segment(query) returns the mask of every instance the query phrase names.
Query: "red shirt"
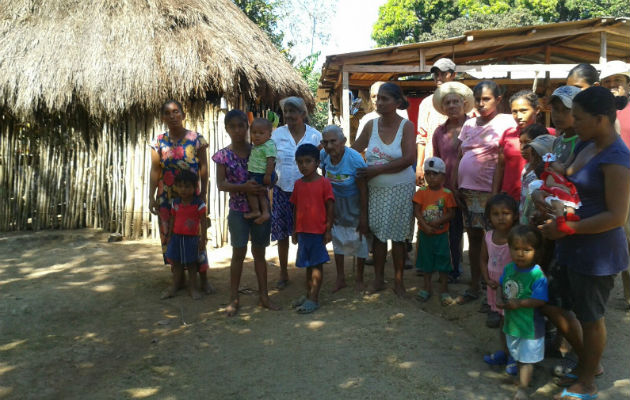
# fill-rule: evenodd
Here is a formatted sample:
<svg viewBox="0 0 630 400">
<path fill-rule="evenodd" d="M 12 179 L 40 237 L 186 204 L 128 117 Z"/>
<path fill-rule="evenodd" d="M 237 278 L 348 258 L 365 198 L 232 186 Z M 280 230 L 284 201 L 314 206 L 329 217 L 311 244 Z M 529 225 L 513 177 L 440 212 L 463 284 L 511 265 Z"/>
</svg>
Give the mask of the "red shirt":
<svg viewBox="0 0 630 400">
<path fill-rule="evenodd" d="M 630 150 L 630 103 L 623 109 L 617 111 L 617 120 L 619 121 L 620 129 L 620 136 L 626 145 Z"/>
<path fill-rule="evenodd" d="M 518 126 L 506 130 L 501 138 L 498 145 L 503 148 L 504 164 L 504 168 L 502 184 L 500 191 L 506 193 L 518 202 L 520 201 L 521 191 L 521 173 L 527 161 L 522 156 L 520 150 L 520 143 L 519 139 L 521 130 Z M 550 135 L 555 135 L 555 129 L 551 128 L 547 128 Z"/>
<path fill-rule="evenodd" d="M 304 233 L 323 234 L 326 230 L 326 202 L 334 199 L 331 182 L 326 178 L 322 177 L 312 182 L 305 182 L 301 179 L 297 180 L 294 185 L 294 189 L 291 196 L 290 201 L 296 208 L 296 226 L 295 233 Z"/>
<path fill-rule="evenodd" d="M 201 199 L 197 197 L 193 199 L 189 205 L 181 204 L 181 199 L 178 198 L 174 200 L 171 210 L 171 215 L 175 217 L 173 229 L 173 233 L 183 235 L 194 236 L 198 236 L 201 218 L 205 217 L 206 209 L 206 204 Z"/>
</svg>

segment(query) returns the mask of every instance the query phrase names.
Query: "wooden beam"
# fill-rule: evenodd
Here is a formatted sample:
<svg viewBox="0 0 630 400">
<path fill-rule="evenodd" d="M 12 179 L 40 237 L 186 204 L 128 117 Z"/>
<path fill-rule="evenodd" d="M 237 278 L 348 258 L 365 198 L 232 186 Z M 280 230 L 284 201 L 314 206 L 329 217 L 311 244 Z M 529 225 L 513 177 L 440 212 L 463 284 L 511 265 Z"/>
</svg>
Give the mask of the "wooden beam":
<svg viewBox="0 0 630 400">
<path fill-rule="evenodd" d="M 560 46 L 550 46 L 552 54 L 561 54 L 566 55 L 573 56 L 584 61 L 597 62 L 599 54 L 594 52 L 585 51 L 568 48 Z"/>
<path fill-rule="evenodd" d="M 424 80 L 420 81 L 416 80 L 405 80 L 401 81 L 391 81 L 403 88 L 426 88 L 432 91 L 436 90 L 434 81 Z M 499 84 L 507 86 L 525 86 L 530 87 L 534 79 L 516 79 L 498 78 L 500 79 L 492 79 Z M 371 80 L 364 80 L 350 79 L 349 83 L 350 89 L 367 89 L 375 82 Z M 457 82 L 463 83 L 468 86 L 472 87 L 484 79 L 466 79 L 464 80 L 458 80 Z M 565 82 L 566 78 L 553 78 L 549 80 L 553 84 L 560 84 Z"/>
<path fill-rule="evenodd" d="M 607 33 L 605 32 L 601 32 L 600 35 L 600 52 L 599 63 L 603 65 L 604 64 L 606 64 L 607 60 Z"/>
<path fill-rule="evenodd" d="M 458 63 L 464 63 L 472 61 L 485 60 L 501 57 L 510 57 L 519 56 L 537 53 L 543 51 L 543 46 L 536 46 L 522 49 L 518 49 L 509 51 L 497 52 L 486 53 L 469 56 L 458 57 L 457 60 Z"/>
<path fill-rule="evenodd" d="M 345 66 L 342 72 L 342 82 L 343 90 L 341 91 L 342 99 L 342 114 L 343 118 L 342 123 L 342 128 L 345 135 L 348 136 L 350 135 L 350 100 L 349 77 L 349 72 L 345 70 Z"/>
</svg>

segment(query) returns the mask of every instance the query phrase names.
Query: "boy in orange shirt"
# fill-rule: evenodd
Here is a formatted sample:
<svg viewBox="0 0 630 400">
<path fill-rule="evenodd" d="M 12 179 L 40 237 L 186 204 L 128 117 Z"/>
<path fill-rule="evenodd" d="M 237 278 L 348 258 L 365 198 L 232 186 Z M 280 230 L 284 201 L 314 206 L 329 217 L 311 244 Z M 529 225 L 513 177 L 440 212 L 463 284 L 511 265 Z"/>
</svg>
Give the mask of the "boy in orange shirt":
<svg viewBox="0 0 630 400">
<path fill-rule="evenodd" d="M 455 215 L 456 203 L 452 192 L 444 187 L 446 167 L 444 161 L 437 157 L 432 157 L 424 161 L 425 180 L 426 185 L 420 188 L 413 197 L 414 207 L 414 214 L 418 221 L 419 226 L 418 241 L 418 254 L 416 264 L 416 268 L 424 274 L 424 289 L 418 292 L 417 299 L 424 302 L 432 296 L 432 276 L 435 271 L 439 273 L 441 300 L 442 305 L 452 305 L 454 301 L 448 292 L 448 274 L 452 269 L 448 232 L 449 228 L 449 222 Z"/>
</svg>

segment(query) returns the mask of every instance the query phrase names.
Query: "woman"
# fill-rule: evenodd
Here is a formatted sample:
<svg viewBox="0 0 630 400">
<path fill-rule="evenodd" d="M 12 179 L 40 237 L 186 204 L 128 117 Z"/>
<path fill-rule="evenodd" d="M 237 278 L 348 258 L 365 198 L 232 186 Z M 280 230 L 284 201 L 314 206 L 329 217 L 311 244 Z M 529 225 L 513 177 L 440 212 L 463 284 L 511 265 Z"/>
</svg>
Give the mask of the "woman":
<svg viewBox="0 0 630 400">
<path fill-rule="evenodd" d="M 226 114 L 224 121 L 226 129 L 231 139 L 230 145 L 218 151 L 213 155 L 212 160 L 217 164 L 216 179 L 219 190 L 229 192 L 229 203 L 228 226 L 230 234 L 230 242 L 233 249 L 230 267 L 230 302 L 226 309 L 226 313 L 228 317 L 236 315 L 240 306 L 239 288 L 244 259 L 246 255 L 248 242 L 251 238 L 252 245 L 251 249 L 254 260 L 254 266 L 258 282 L 259 306 L 273 310 L 280 309 L 270 302 L 267 289 L 267 266 L 265 256 L 265 251 L 269 243 L 271 224 L 269 220 L 259 224 L 250 219 L 243 217 L 249 210 L 247 199 L 247 194 L 265 193 L 267 189 L 248 178 L 247 164 L 251 151 L 251 146 L 247 138 L 248 122 L 246 114 L 239 110 L 232 110 Z"/>
<path fill-rule="evenodd" d="M 566 170 L 567 177 L 577 188 L 582 204 L 577 211 L 581 221 L 560 222 L 563 233 L 555 220 L 550 220 L 540 227 L 544 235 L 551 239 L 558 239 L 556 243 L 558 262 L 566 265 L 570 292 L 574 311 L 583 329 L 583 344 L 574 347 L 580 362 L 574 371 L 575 382 L 556 399 L 569 399 L 574 398 L 591 399 L 596 397 L 597 389 L 594 380 L 606 342 L 606 330 L 604 317 L 607 303 L 617 273 L 628 267 L 628 248 L 623 228 L 627 216 L 630 199 L 630 152 L 615 131 L 616 110 L 614 97 L 608 89 L 595 86 L 578 93 L 573 100 L 574 127 L 581 141 L 575 151 L 575 160 Z"/>
<path fill-rule="evenodd" d="M 380 117 L 369 121 L 352 147 L 359 152 L 366 150 L 367 168 L 359 171 L 358 177 L 368 179 L 368 213 L 369 227 L 374 236 L 373 248 L 375 272 L 374 291 L 384 290 L 384 267 L 388 240 L 392 240 L 392 250 L 395 273 L 395 293 L 399 296 L 406 294 L 403 280 L 405 240 L 411 240 L 413 229 L 413 209 L 412 198 L 415 191 L 415 174 L 412 167 L 416 157 L 415 144 L 415 130 L 413 124 L 397 114 L 397 109 L 405 109 L 409 106 L 400 88 L 392 83 L 385 83 L 379 89 L 376 102 L 376 109 Z"/>
<path fill-rule="evenodd" d="M 460 200 L 464 206 L 464 224 L 468 237 L 471 274 L 471 281 L 469 289 L 462 295 L 457 298 L 457 303 L 462 304 L 479 298 L 480 290 L 480 251 L 484 233 L 485 223 L 484 214 L 486 202 L 491 196 L 493 178 L 497 164 L 499 141 L 503 132 L 509 128 L 516 127 L 516 123 L 511 115 L 498 113 L 498 107 L 502 99 L 502 94 L 497 84 L 493 81 L 482 81 L 474 87 L 473 92 L 476 107 L 479 117 L 465 121 L 458 138 L 461 142 L 460 161 L 458 165 L 458 181 Z"/>
<path fill-rule="evenodd" d="M 272 219 L 271 238 L 278 241 L 278 254 L 281 270 L 277 288 L 282 289 L 287 285 L 289 280 L 287 268 L 288 262 L 289 239 L 293 232 L 293 207 L 289 200 L 293 191 L 294 182 L 302 177 L 295 160 L 295 154 L 297 147 L 303 144 L 312 144 L 319 147 L 322 137 L 321 133 L 308 125 L 308 114 L 304 100 L 298 97 L 288 97 L 280 101 L 284 120 L 286 124 L 273 131 L 272 138 L 277 148 L 276 171 L 278 179 L 273 189 Z"/>
<path fill-rule="evenodd" d="M 473 109 L 474 99 L 472 90 L 460 82 L 445 82 L 437 89 L 433 96 L 433 104 L 435 109 L 448 118 L 446 122 L 436 128 L 432 138 L 433 155 L 440 158 L 446 163 L 446 176 L 445 187 L 454 193 L 456 200 L 459 199 L 456 174 L 461 142 L 458 138 L 463 124 L 470 118 L 466 115 Z M 454 270 L 450 274 L 452 281 L 457 280 L 461 273 L 460 266 L 462 254 L 463 220 L 460 204 L 456 210 L 454 219 L 450 221 L 449 232 L 450 251 Z"/>
<path fill-rule="evenodd" d="M 190 170 L 200 177 L 200 185 L 197 193 L 204 201 L 207 197 L 208 170 L 207 151 L 208 143 L 199 133 L 188 130 L 183 126 L 185 115 L 181 103 L 174 100 L 168 100 L 161 106 L 161 119 L 168 126 L 168 131 L 158 136 L 151 147 L 151 163 L 149 197 L 149 208 L 152 213 L 158 215 L 162 251 L 165 264 L 169 264 L 165 256 L 167 245 L 167 234 L 170 215 L 171 201 L 174 197 L 173 188 L 175 176 L 182 170 Z M 214 290 L 207 280 L 208 258 L 205 250 L 199 254 L 199 270 L 201 286 L 201 290 L 208 294 Z M 163 297 L 168 295 L 164 292 Z"/>
<path fill-rule="evenodd" d="M 589 64 L 585 63 L 581 63 L 572 68 L 569 72 L 567 79 L 566 86 L 574 86 L 584 90 L 592 86 L 599 85 L 599 73 L 596 68 Z"/>
</svg>

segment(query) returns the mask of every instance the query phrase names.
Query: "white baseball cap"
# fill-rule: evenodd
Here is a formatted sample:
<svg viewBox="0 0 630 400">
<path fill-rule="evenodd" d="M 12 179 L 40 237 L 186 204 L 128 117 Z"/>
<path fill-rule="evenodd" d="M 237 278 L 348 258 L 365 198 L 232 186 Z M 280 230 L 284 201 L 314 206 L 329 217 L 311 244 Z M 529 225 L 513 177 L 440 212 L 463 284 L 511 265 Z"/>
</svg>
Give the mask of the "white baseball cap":
<svg viewBox="0 0 630 400">
<path fill-rule="evenodd" d="M 630 69 L 628 65 L 624 62 L 619 60 L 614 60 L 616 61 L 611 61 L 605 64 L 600 74 L 600 81 L 608 77 L 619 74 L 628 77 L 630 80 Z"/>
<path fill-rule="evenodd" d="M 455 71 L 456 67 L 456 65 L 451 59 L 447 58 L 440 58 L 434 62 L 430 70 L 431 73 L 435 72 L 435 70 L 438 70 L 444 72 L 451 71 Z"/>
<path fill-rule="evenodd" d="M 438 173 L 445 173 L 446 171 L 446 167 L 444 161 L 438 157 L 433 157 L 426 159 L 424 162 L 424 171 L 432 171 Z"/>
</svg>

